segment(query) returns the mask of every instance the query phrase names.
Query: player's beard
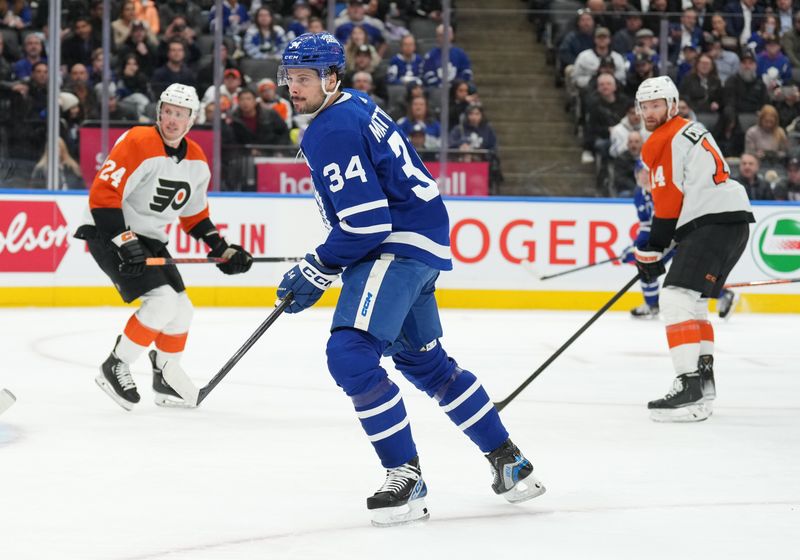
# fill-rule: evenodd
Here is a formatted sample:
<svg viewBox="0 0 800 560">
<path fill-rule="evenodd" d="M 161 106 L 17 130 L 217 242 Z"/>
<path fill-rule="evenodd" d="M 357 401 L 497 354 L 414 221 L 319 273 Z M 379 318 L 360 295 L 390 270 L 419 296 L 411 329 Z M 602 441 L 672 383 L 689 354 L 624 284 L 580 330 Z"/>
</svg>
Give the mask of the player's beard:
<svg viewBox="0 0 800 560">
<path fill-rule="evenodd" d="M 653 132 L 658 128 L 664 124 L 669 120 L 669 110 L 663 117 L 659 118 L 655 124 L 651 126 L 646 120 L 644 121 L 645 127 L 648 132 Z"/>
<path fill-rule="evenodd" d="M 317 103 L 312 105 L 306 97 L 305 101 L 305 105 L 302 110 L 298 109 L 295 103 L 295 109 L 298 113 L 303 114 L 312 114 L 319 110 L 325 102 L 325 97 Z"/>
</svg>

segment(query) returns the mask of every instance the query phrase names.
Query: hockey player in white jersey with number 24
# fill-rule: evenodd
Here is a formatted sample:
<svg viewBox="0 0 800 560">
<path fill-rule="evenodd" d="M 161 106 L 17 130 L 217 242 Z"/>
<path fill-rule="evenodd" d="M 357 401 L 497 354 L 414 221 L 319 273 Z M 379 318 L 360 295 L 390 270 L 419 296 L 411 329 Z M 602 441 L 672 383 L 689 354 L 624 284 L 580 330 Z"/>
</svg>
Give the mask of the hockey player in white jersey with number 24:
<svg viewBox="0 0 800 560">
<path fill-rule="evenodd" d="M 486 455 L 494 475 L 493 491 L 515 503 L 543 494 L 545 488 L 532 475 L 532 466 L 510 439 L 495 407 L 474 374 L 458 366 L 437 341 L 443 335 L 433 290 L 440 271 L 451 270 L 448 217 L 437 186 L 408 141 L 389 116 L 359 91 L 338 89 L 345 65 L 343 47 L 330 33 L 302 34 L 284 50 L 278 76 L 280 85 L 287 85 L 296 112 L 313 117 L 300 144 L 314 182 L 318 205 L 329 232 L 326 241 L 285 274 L 278 290 L 278 298 L 294 297 L 286 312 L 297 313 L 317 302 L 325 290 L 341 275 L 343 284 L 327 345 L 328 368 L 333 378 L 351 399 L 358 419 L 386 471 L 385 483 L 366 502 L 375 526 L 390 526 L 428 519 L 429 515 L 424 499 L 427 492 L 409 422 L 400 392 L 379 363 L 382 355 L 391 356 L 397 369 L 416 387 L 437 401 L 440 408 Z"/>
</svg>

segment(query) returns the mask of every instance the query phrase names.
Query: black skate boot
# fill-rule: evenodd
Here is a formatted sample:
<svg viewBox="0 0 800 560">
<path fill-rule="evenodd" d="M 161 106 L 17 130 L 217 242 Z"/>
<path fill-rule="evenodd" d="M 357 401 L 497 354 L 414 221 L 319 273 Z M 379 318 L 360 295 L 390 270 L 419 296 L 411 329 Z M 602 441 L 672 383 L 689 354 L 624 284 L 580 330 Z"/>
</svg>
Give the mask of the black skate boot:
<svg viewBox="0 0 800 560">
<path fill-rule="evenodd" d="M 135 384 L 131 375 L 129 365 L 118 358 L 115 352 L 116 348 L 122 336 L 118 336 L 114 349 L 106 360 L 101 366 L 101 374 L 96 377 L 95 381 L 113 400 L 123 408 L 128 411 L 132 410 L 134 405 L 140 401 L 140 397 Z"/>
<path fill-rule="evenodd" d="M 717 300 L 717 308 L 719 317 L 725 320 L 729 320 L 739 301 L 740 295 L 728 289 L 725 289 Z"/>
<path fill-rule="evenodd" d="M 699 372 L 680 374 L 673 382 L 673 386 L 669 393 L 663 398 L 648 402 L 648 408 L 651 412 L 651 419 L 658 422 L 696 422 L 706 420 L 711 414 L 711 402 L 706 401 L 703 397 L 702 383 Z"/>
<path fill-rule="evenodd" d="M 148 354 L 152 366 L 153 376 L 154 401 L 156 405 L 164 407 L 181 408 L 195 408 L 197 405 L 186 402 L 166 381 L 161 368 L 157 367 L 156 362 L 156 358 L 157 354 L 156 350 L 150 350 Z"/>
<path fill-rule="evenodd" d="M 698 362 L 698 369 L 702 383 L 702 390 L 705 401 L 712 401 L 716 399 L 716 394 L 713 364 L 714 360 L 712 355 L 700 355 Z"/>
<path fill-rule="evenodd" d="M 429 514 L 423 498 L 427 495 L 427 488 L 421 474 L 418 457 L 414 457 L 412 460 L 400 466 L 387 470 L 386 480 L 374 495 L 367 499 L 367 507 L 372 513 L 372 525 L 379 527 L 387 527 L 428 520 Z"/>
<path fill-rule="evenodd" d="M 635 308 L 630 311 L 632 317 L 638 319 L 643 319 L 647 320 L 658 319 L 660 311 L 660 308 L 657 306 L 651 306 L 644 302 L 643 304 Z"/>
<path fill-rule="evenodd" d="M 498 448 L 485 456 L 490 462 L 494 477 L 492 488 L 496 494 L 502 495 L 509 503 L 519 503 L 533 498 L 543 494 L 546 490 L 542 483 L 532 476 L 533 467 L 509 438 Z"/>
</svg>

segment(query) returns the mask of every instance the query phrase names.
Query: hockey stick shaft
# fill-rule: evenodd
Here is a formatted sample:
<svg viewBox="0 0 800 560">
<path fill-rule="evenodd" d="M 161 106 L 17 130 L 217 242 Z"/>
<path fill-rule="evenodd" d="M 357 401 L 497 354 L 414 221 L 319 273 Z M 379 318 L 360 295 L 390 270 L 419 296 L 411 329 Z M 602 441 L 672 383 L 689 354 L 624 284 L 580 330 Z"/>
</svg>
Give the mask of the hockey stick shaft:
<svg viewBox="0 0 800 560">
<path fill-rule="evenodd" d="M 772 285 L 784 284 L 800 282 L 800 278 L 793 279 L 781 279 L 763 280 L 728 284 L 724 285 L 725 289 L 746 287 L 750 287 Z"/>
<path fill-rule="evenodd" d="M 546 280 L 579 271 L 584 270 L 596 266 L 620 260 L 622 256 L 616 256 L 611 258 L 593 263 L 574 268 L 568 270 L 553 274 L 540 277 L 540 280 Z"/>
<path fill-rule="evenodd" d="M 600 317 L 610 308 L 640 279 L 638 273 L 605 304 L 553 354 L 515 390 L 507 397 L 501 401 L 494 403 L 499 412 L 504 408 L 517 396 L 580 336 Z"/>
<path fill-rule="evenodd" d="M 148 257 L 146 260 L 146 266 L 161 266 L 183 264 L 205 264 L 210 263 L 214 264 L 227 262 L 227 259 L 219 257 L 182 258 Z M 257 263 L 299 262 L 303 258 L 299 257 L 253 257 L 252 262 Z"/>
<path fill-rule="evenodd" d="M 269 315 L 212 379 L 202 388 L 198 391 L 197 404 L 198 406 L 208 395 L 222 380 L 260 338 L 269 328 L 293 301 L 293 296 L 290 292 Z"/>
</svg>

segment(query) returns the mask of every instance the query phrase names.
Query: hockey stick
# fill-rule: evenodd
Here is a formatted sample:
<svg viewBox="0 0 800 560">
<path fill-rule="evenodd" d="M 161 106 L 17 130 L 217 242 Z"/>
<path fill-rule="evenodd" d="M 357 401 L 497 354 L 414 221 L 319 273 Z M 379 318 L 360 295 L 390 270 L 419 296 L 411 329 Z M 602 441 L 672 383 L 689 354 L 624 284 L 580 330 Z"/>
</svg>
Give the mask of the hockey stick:
<svg viewBox="0 0 800 560">
<path fill-rule="evenodd" d="M 227 262 L 227 259 L 219 257 L 182 258 L 181 258 L 148 257 L 146 260 L 146 266 L 159 266 L 183 264 L 193 264 L 222 263 Z M 302 257 L 253 257 L 252 261 L 256 263 L 298 262 L 302 260 Z"/>
<path fill-rule="evenodd" d="M 163 375 L 168 384 L 188 403 L 194 403 L 197 407 L 231 370 L 294 300 L 291 291 L 273 310 L 269 315 L 212 379 L 203 387 L 198 389 L 186 374 L 177 362 L 167 362 L 163 369 Z"/>
<path fill-rule="evenodd" d="M 796 278 L 794 279 L 782 279 L 764 280 L 745 282 L 737 283 L 733 283 L 724 285 L 724 289 L 747 287 L 770 285 L 784 284 L 800 282 L 800 278 Z"/>
<path fill-rule="evenodd" d="M 638 273 L 605 304 L 553 354 L 532 374 L 515 390 L 507 397 L 504 400 L 494 403 L 498 411 L 502 410 L 559 356 L 584 332 L 618 300 L 640 279 Z"/>
<path fill-rule="evenodd" d="M 10 391 L 6 389 L 2 389 L 0 392 L 0 414 L 2 414 L 16 402 L 16 398 Z"/>
<path fill-rule="evenodd" d="M 623 256 L 621 255 L 604 260 L 570 269 L 565 271 L 549 275 L 541 276 L 538 279 L 542 281 L 557 277 L 579 271 L 584 270 L 596 266 L 620 260 Z"/>
</svg>

